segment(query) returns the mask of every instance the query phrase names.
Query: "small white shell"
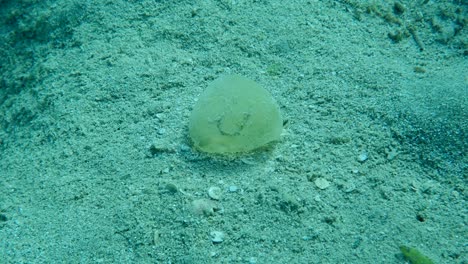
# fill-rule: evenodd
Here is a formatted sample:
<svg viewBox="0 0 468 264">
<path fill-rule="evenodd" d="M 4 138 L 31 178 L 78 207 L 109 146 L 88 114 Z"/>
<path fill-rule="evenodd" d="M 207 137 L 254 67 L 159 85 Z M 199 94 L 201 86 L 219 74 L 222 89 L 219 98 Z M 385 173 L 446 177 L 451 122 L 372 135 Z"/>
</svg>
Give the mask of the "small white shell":
<svg viewBox="0 0 468 264">
<path fill-rule="evenodd" d="M 324 178 L 317 178 L 314 183 L 315 183 L 315 184 L 319 189 L 323 190 L 329 187 L 330 186 L 330 182 Z"/>
<path fill-rule="evenodd" d="M 225 236 L 223 232 L 219 231 L 214 231 L 210 232 L 210 237 L 212 242 L 215 243 L 219 243 L 223 242 L 224 238 L 224 236 Z"/>
<path fill-rule="evenodd" d="M 220 199 L 222 195 L 222 190 L 218 187 L 210 187 L 208 190 L 208 195 L 211 199 L 216 200 L 220 200 Z"/>
</svg>

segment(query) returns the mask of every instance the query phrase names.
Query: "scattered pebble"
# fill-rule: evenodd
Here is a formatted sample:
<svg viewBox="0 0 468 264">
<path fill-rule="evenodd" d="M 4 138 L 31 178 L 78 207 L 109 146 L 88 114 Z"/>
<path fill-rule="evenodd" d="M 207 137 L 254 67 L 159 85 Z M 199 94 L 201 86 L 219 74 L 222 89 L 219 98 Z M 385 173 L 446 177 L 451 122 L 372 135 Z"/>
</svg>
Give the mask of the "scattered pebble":
<svg viewBox="0 0 468 264">
<path fill-rule="evenodd" d="M 387 151 L 387 159 L 390 161 L 396 158 L 398 155 L 399 154 L 396 149 L 391 149 Z"/>
<path fill-rule="evenodd" d="M 367 161 L 368 157 L 367 153 L 361 153 L 358 157 L 358 161 L 361 163 L 365 163 L 363 162 Z"/>
<path fill-rule="evenodd" d="M 314 198 L 314 201 L 318 202 L 322 202 L 322 200 L 320 196 L 320 195 L 317 194 Z"/>
<path fill-rule="evenodd" d="M 249 260 L 249 264 L 256 264 L 257 262 L 257 258 L 255 257 L 251 257 Z"/>
<path fill-rule="evenodd" d="M 158 113 L 154 116 L 156 116 L 156 118 L 160 120 L 164 120 L 166 117 L 166 115 L 162 113 Z"/>
<path fill-rule="evenodd" d="M 229 186 L 229 192 L 237 192 L 238 191 L 238 187 L 236 186 Z"/>
<path fill-rule="evenodd" d="M 317 187 L 322 190 L 323 190 L 329 187 L 330 186 L 330 182 L 324 178 L 316 178 L 314 182 Z"/>
<path fill-rule="evenodd" d="M 219 231 L 214 231 L 210 232 L 211 241 L 216 244 L 223 242 L 225 236 L 223 232 Z"/>
<path fill-rule="evenodd" d="M 356 190 L 356 187 L 354 183 L 350 182 L 349 182 L 345 184 L 344 187 L 344 192 L 346 193 L 350 193 Z"/>
<path fill-rule="evenodd" d="M 154 245 L 158 245 L 160 241 L 160 237 L 161 235 L 159 231 L 158 230 L 154 230 L 153 233 L 153 241 Z"/>
<path fill-rule="evenodd" d="M 185 144 L 181 144 L 180 146 L 179 144 L 179 148 L 182 152 L 186 152 L 190 151 L 191 148 L 187 145 Z"/>
<path fill-rule="evenodd" d="M 165 187 L 168 192 L 172 194 L 174 194 L 178 192 L 178 188 L 175 184 L 171 183 L 167 183 Z"/>
<path fill-rule="evenodd" d="M 160 135 L 164 135 L 166 132 L 167 131 L 163 128 L 159 129 L 158 129 L 157 133 Z"/>
<path fill-rule="evenodd" d="M 222 190 L 218 187 L 210 187 L 208 190 L 208 195 L 211 199 L 216 200 L 220 200 L 220 199 L 222 195 Z"/>
</svg>

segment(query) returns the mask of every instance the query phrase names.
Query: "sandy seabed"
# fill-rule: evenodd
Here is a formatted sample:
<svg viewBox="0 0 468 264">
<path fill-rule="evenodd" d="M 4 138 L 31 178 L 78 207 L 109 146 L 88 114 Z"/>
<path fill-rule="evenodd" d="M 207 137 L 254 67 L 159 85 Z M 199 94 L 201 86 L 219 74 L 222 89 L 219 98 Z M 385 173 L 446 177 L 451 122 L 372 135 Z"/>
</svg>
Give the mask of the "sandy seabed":
<svg viewBox="0 0 468 264">
<path fill-rule="evenodd" d="M 135 1 L 67 1 L 0 1 L 0 263 L 406 263 L 399 246 L 413 247 L 436 263 L 468 263 L 467 194 L 468 64 L 467 1 L 360 1 L 356 0 L 324 1 L 312 0 L 274 1 L 263 0 Z M 197 98 L 212 80 L 227 74 L 239 74 L 254 80 L 270 92 L 279 104 L 285 123 L 281 140 L 268 149 L 239 157 L 223 157 L 204 154 L 193 149 L 187 131 L 188 119 Z"/>
</svg>

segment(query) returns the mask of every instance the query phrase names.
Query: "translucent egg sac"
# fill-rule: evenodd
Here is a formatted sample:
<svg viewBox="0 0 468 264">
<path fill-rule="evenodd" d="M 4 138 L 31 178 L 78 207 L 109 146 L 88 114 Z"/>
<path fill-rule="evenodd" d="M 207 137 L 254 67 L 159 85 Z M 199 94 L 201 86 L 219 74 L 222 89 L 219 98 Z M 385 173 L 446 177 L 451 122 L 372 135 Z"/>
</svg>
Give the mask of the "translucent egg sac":
<svg viewBox="0 0 468 264">
<path fill-rule="evenodd" d="M 237 75 L 228 75 L 219 78 L 213 81 L 200 96 L 191 114 L 189 124 L 189 135 L 195 148 L 203 152 L 221 154 L 244 153 L 250 152 L 266 145 L 271 142 L 279 140 L 282 129 L 283 122 L 278 105 L 268 91 L 253 81 L 244 77 Z"/>
</svg>

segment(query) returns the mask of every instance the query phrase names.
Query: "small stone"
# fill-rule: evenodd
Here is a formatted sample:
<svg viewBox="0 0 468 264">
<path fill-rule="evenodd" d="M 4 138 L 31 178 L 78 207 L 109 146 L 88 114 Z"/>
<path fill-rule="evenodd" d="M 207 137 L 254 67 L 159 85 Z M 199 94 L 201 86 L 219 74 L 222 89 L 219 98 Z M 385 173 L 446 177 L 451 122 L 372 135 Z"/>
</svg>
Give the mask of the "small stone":
<svg viewBox="0 0 468 264">
<path fill-rule="evenodd" d="M 158 113 L 154 116 L 156 116 L 156 118 L 160 120 L 164 120 L 166 117 L 166 115 L 162 113 Z"/>
<path fill-rule="evenodd" d="M 160 237 L 161 235 L 159 231 L 158 230 L 154 230 L 153 233 L 153 243 L 154 245 L 158 245 L 160 241 Z"/>
<path fill-rule="evenodd" d="M 330 186 L 330 182 L 324 178 L 316 178 L 314 182 L 317 187 L 322 190 L 323 190 L 329 187 Z"/>
<path fill-rule="evenodd" d="M 344 192 L 346 193 L 350 193 L 356 190 L 356 187 L 354 183 L 350 182 L 349 182 L 345 184 L 344 187 Z"/>
<path fill-rule="evenodd" d="M 165 187 L 168 192 L 172 194 L 174 194 L 178 192 L 178 188 L 175 184 L 171 183 L 167 183 Z"/>
<path fill-rule="evenodd" d="M 185 144 L 181 144 L 179 147 L 180 151 L 185 152 L 191 151 L 190 150 L 191 148 L 187 145 Z"/>
<path fill-rule="evenodd" d="M 238 187 L 236 186 L 229 186 L 229 192 L 237 192 L 238 191 Z"/>
<path fill-rule="evenodd" d="M 216 244 L 223 242 L 224 238 L 224 236 L 225 236 L 223 232 L 219 231 L 214 231 L 210 232 L 211 241 Z"/>
<path fill-rule="evenodd" d="M 220 199 L 222 195 L 222 190 L 218 187 L 210 187 L 208 190 L 208 195 L 211 199 L 216 200 L 220 200 Z"/>
<path fill-rule="evenodd" d="M 320 195 L 317 195 L 314 197 L 314 201 L 318 202 L 322 202 Z"/>
<path fill-rule="evenodd" d="M 158 129 L 157 133 L 160 135 L 164 135 L 166 133 L 166 129 L 162 128 L 160 129 Z"/>
<path fill-rule="evenodd" d="M 257 258 L 253 257 L 252 256 L 249 260 L 249 264 L 256 264 L 257 262 Z"/>
<path fill-rule="evenodd" d="M 399 154 L 397 150 L 395 149 L 391 149 L 386 151 L 387 153 L 387 160 L 391 161 L 391 160 L 395 159 L 398 155 Z"/>
<path fill-rule="evenodd" d="M 361 163 L 365 163 L 363 162 L 367 161 L 368 157 L 367 153 L 361 153 L 358 157 L 358 161 Z"/>
</svg>

